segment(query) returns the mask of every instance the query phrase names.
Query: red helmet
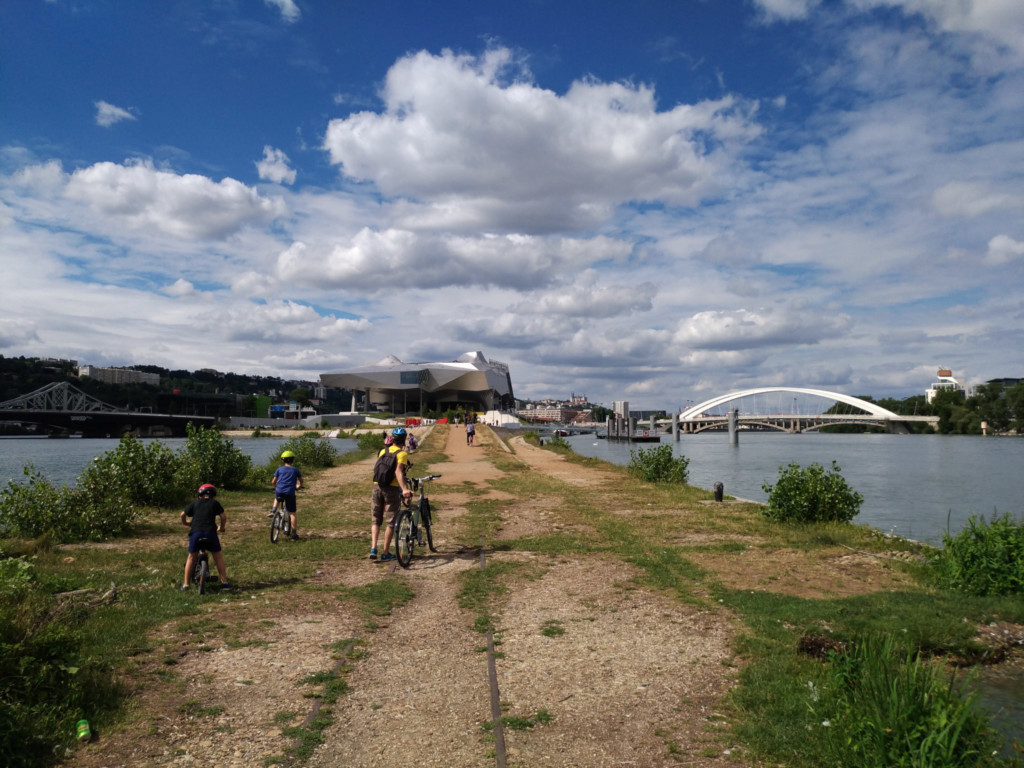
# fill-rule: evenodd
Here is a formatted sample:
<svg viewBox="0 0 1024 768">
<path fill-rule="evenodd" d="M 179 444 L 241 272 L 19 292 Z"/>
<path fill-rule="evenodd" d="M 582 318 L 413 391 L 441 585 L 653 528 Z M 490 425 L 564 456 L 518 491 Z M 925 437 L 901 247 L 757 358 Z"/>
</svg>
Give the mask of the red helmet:
<svg viewBox="0 0 1024 768">
<path fill-rule="evenodd" d="M 214 485 L 208 483 L 200 486 L 198 490 L 198 495 L 203 496 L 209 496 L 211 497 L 216 495 L 216 489 Z"/>
</svg>

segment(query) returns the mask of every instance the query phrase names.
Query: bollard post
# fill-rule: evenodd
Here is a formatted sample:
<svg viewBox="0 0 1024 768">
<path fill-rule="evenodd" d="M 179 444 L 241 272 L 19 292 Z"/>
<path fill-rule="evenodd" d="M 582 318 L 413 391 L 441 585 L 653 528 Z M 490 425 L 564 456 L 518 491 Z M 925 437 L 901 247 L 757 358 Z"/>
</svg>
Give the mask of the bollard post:
<svg viewBox="0 0 1024 768">
<path fill-rule="evenodd" d="M 723 483 L 719 482 L 715 482 L 713 487 L 714 489 L 714 498 L 716 502 L 722 502 L 724 497 L 724 487 Z"/>
<path fill-rule="evenodd" d="M 728 412 L 728 423 L 729 441 L 731 445 L 738 445 L 738 408 L 734 408 Z"/>
</svg>

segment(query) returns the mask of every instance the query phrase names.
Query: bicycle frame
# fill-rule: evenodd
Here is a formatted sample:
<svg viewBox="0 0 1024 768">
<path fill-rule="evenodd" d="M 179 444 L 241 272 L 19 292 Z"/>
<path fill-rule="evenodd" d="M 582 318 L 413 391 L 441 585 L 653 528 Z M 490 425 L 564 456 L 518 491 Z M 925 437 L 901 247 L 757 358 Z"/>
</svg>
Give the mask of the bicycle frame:
<svg viewBox="0 0 1024 768">
<path fill-rule="evenodd" d="M 419 498 L 416 504 L 407 503 L 395 522 L 395 529 L 396 547 L 398 554 L 398 563 L 404 568 L 408 568 L 411 561 L 413 547 L 417 544 L 424 546 L 423 534 L 426 533 L 427 545 L 431 552 L 438 551 L 434 548 L 431 530 L 431 523 L 429 515 L 424 520 L 424 511 L 429 509 L 429 500 L 426 495 L 425 488 L 427 483 L 442 476 L 437 474 L 416 478 L 411 478 L 410 482 L 414 491 L 419 490 Z"/>
</svg>

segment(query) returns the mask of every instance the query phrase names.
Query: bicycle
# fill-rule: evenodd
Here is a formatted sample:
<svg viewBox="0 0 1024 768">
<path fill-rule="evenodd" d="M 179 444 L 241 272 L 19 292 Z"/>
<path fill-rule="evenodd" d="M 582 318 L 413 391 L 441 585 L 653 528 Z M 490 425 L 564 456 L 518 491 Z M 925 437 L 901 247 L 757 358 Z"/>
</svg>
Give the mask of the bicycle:
<svg viewBox="0 0 1024 768">
<path fill-rule="evenodd" d="M 287 536 L 290 532 L 290 517 L 286 509 L 284 504 L 280 498 L 275 498 L 275 502 L 270 513 L 271 518 L 270 527 L 270 541 L 275 544 L 278 540 L 282 532 Z"/>
<path fill-rule="evenodd" d="M 196 540 L 196 557 L 193 569 L 193 581 L 197 586 L 198 594 L 203 595 L 210 578 L 210 569 L 207 548 L 209 544 L 209 539 L 204 536 Z"/>
<path fill-rule="evenodd" d="M 414 545 L 424 546 L 424 533 L 429 552 L 437 552 L 433 544 L 431 527 L 432 517 L 429 500 L 425 491 L 426 484 L 431 481 L 440 478 L 439 474 L 410 479 L 413 490 L 419 492 L 419 498 L 415 506 L 408 505 L 400 512 L 396 525 L 396 554 L 399 565 L 404 568 L 409 568 Z"/>
</svg>

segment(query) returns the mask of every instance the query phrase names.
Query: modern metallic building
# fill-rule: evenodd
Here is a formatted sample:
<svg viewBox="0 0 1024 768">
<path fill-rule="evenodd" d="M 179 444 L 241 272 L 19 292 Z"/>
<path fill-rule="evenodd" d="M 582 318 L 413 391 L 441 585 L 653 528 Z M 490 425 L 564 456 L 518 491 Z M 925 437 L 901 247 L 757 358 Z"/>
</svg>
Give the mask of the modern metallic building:
<svg viewBox="0 0 1024 768">
<path fill-rule="evenodd" d="M 352 411 L 378 409 L 398 413 L 417 413 L 423 410 L 441 411 L 461 406 L 476 411 L 509 411 L 514 409 L 515 403 L 508 364 L 486 359 L 481 351 L 467 352 L 451 362 L 405 363 L 391 354 L 375 364 L 340 372 L 321 374 L 321 384 L 351 390 L 353 394 Z"/>
</svg>

